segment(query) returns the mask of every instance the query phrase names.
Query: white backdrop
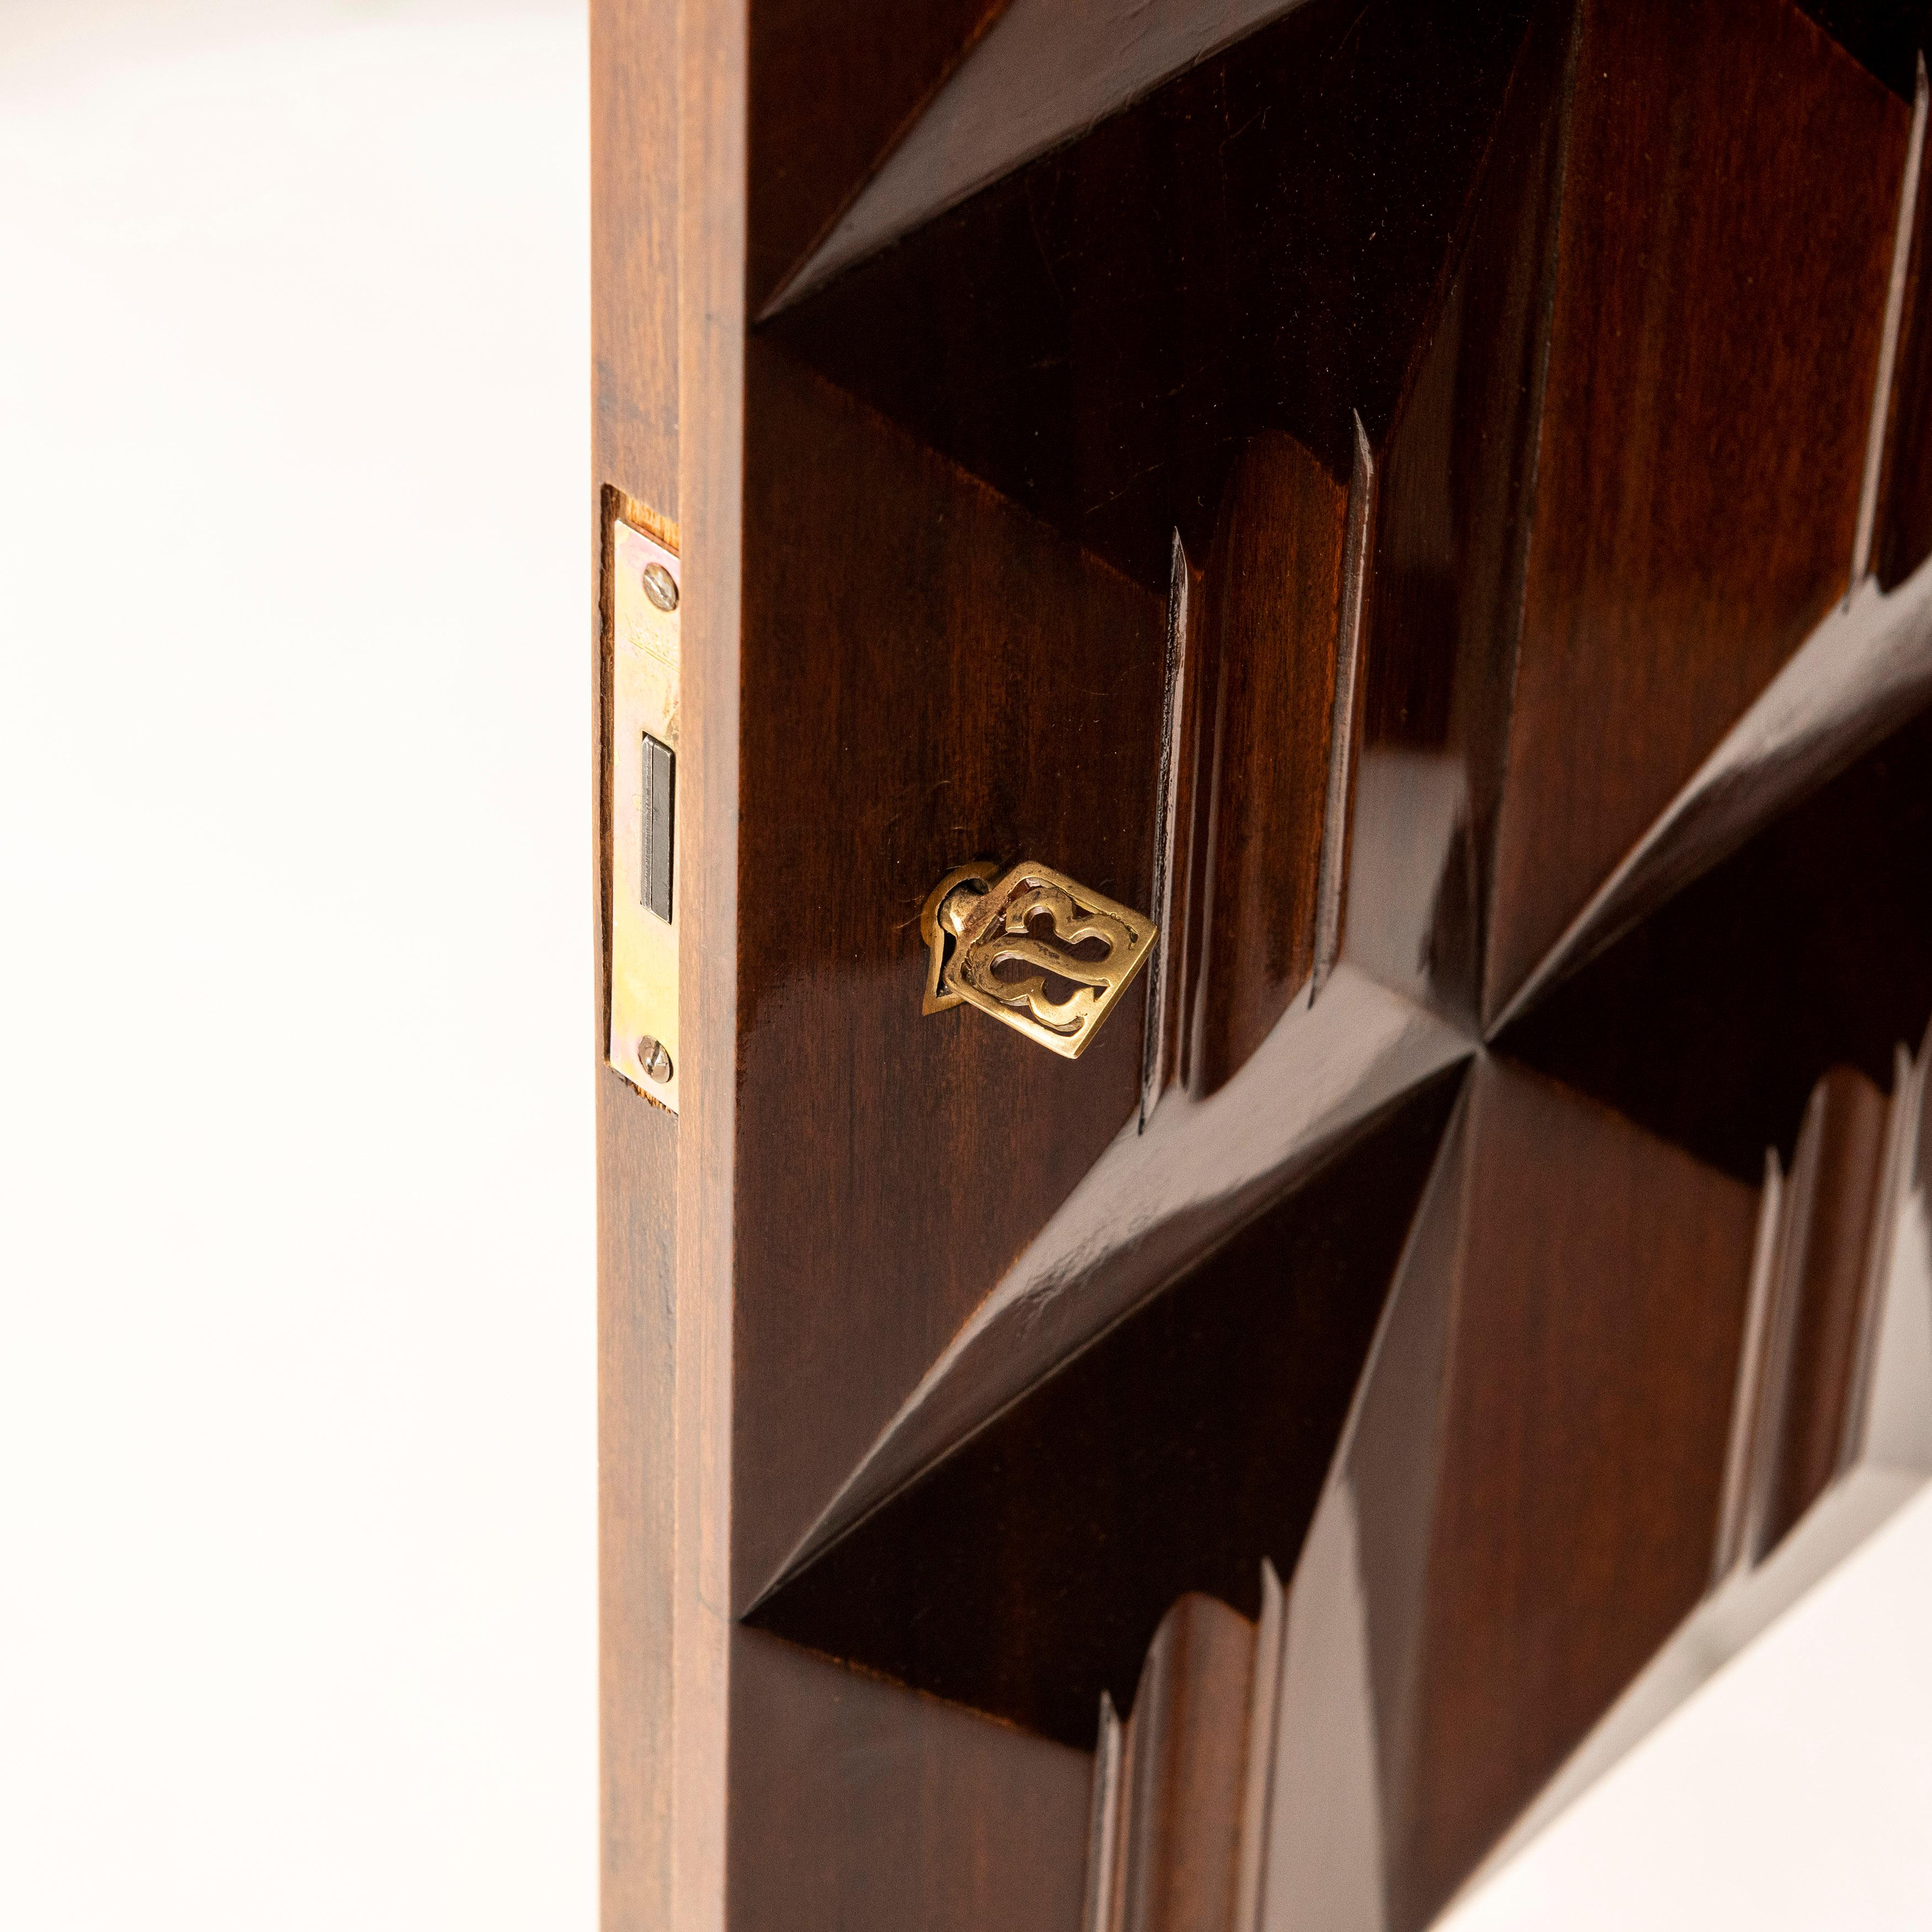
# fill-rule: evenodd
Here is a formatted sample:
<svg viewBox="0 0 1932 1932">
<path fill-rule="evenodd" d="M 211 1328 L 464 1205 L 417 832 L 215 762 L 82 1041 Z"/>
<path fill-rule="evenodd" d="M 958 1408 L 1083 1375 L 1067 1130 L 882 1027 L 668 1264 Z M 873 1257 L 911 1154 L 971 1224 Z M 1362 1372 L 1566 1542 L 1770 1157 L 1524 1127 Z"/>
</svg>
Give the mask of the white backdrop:
<svg viewBox="0 0 1932 1932">
<path fill-rule="evenodd" d="M 581 9 L 551 0 L 0 0 L 0 1925 L 108 1928 L 575 1928 L 594 1924 L 594 1404 L 589 890 L 585 44 Z M 1922 1507 L 1809 1602 L 1532 1850 L 1458 1930 L 1932 1926 L 1932 1508 Z"/>
</svg>

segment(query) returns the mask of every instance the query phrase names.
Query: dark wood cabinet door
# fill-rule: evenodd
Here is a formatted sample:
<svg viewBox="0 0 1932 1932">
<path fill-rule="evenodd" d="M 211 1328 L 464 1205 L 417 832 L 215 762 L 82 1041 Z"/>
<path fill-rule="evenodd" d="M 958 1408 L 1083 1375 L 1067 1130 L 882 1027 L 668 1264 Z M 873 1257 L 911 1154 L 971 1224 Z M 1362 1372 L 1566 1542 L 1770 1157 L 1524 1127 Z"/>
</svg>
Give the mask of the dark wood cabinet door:
<svg viewBox="0 0 1932 1932">
<path fill-rule="evenodd" d="M 1538 1828 L 1932 1474 L 1932 1142 L 1924 1045 L 1932 1000 L 1932 355 L 1922 8 L 1756 0 L 596 0 L 592 8 L 604 1892 L 606 1930 L 1417 1932 Z"/>
</svg>

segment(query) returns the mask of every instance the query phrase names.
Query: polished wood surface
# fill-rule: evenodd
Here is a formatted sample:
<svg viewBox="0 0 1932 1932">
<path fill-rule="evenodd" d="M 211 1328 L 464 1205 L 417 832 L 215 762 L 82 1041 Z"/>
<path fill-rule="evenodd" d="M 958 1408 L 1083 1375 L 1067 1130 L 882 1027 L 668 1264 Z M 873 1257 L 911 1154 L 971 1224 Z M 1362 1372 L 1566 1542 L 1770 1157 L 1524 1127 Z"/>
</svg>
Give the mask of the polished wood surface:
<svg viewBox="0 0 1932 1932">
<path fill-rule="evenodd" d="M 1138 1108 L 1145 984 L 1136 982 L 1090 1049 L 1069 1064 L 962 1010 L 920 1018 L 926 962 L 917 920 L 933 884 L 967 860 L 1039 857 L 1124 904 L 1150 903 L 1164 609 L 1154 596 L 779 351 L 754 342 L 747 356 L 739 962 L 747 998 L 741 1010 L 735 1330 L 740 1400 L 734 1568 L 740 1607 L 764 1590 L 827 1498 L 998 1276 Z M 800 840 L 808 819 L 826 834 Z"/>
<path fill-rule="evenodd" d="M 1907 882 L 1932 875 L 1932 713 L 1922 712 L 1568 979 L 1499 1037 L 1510 1052 L 1587 1091 L 1740 1180 L 1756 1182 L 1767 1145 L 1789 1161 L 1814 1085 L 1834 1064 L 1855 1067 L 1880 1088 L 1889 1086 L 1895 1044 L 1916 1038 L 1932 1006 L 1932 900 Z"/>
<path fill-rule="evenodd" d="M 856 1926 L 917 1927 L 934 1932 L 977 1932 L 994 1925 L 1018 1932 L 1078 1932 L 1091 1770 L 1088 1755 L 847 1668 L 757 1632 L 744 1631 L 732 1641 L 730 1922 L 802 1932 L 846 1932 Z"/>
<path fill-rule="evenodd" d="M 1546 1792 L 1598 1769 L 1734 1648 L 1752 1603 L 1856 1502 L 1870 1454 L 1874 1348 L 1896 1270 L 1874 1269 L 1924 1100 L 1920 1073 L 1902 1063 L 1892 1107 L 1856 1073 L 1828 1073 L 1814 1095 L 1789 1180 L 1746 1188 L 1580 1094 L 1488 1058 L 1473 1067 L 1416 1215 L 1370 1364 L 1278 1613 L 1263 1607 L 1253 1670 L 1203 1658 L 1192 1671 L 1202 1702 L 1268 1676 L 1269 1642 L 1278 1643 L 1258 1918 L 1215 1917 L 1214 1924 L 1426 1926 Z M 1162 1824 L 1177 1847 L 1226 1842 L 1232 1773 L 1226 1760 L 1203 1768 Z M 1916 1401 L 1932 1400 L 1932 1336 L 1910 1346 Z M 1216 1724 L 1226 1761 L 1257 1720 L 1225 1709 Z M 1904 1271 L 1920 1329 L 1932 1277 L 1916 1258 Z M 1172 1638 L 1165 1621 L 1150 1648 L 1139 1701 Z M 1195 1882 L 1196 1898 L 1223 1900 L 1217 1885 Z"/>
<path fill-rule="evenodd" d="M 1123 1745 L 1118 1825 L 1118 1913 L 1110 1932 L 1217 1932 L 1231 1922 L 1238 1898 L 1257 1633 L 1247 1621 L 1208 1595 L 1190 1593 L 1175 1603 L 1154 1635 L 1136 1688 Z"/>
<path fill-rule="evenodd" d="M 1498 848 L 1484 1010 L 1493 1016 L 1616 861 L 1848 585 L 1910 117 L 1905 106 L 1783 0 L 1636 0 L 1583 9 L 1567 153 L 1529 563 Z"/>
<path fill-rule="evenodd" d="M 1346 952 L 1380 980 L 1477 1026 L 1481 962 L 1492 895 L 1492 857 L 1522 613 L 1561 182 L 1564 104 L 1576 53 L 1574 24 L 1560 9 L 1545 8 L 1535 19 L 1510 74 L 1481 170 L 1472 188 L 1462 244 L 1441 279 L 1433 313 L 1407 373 L 1382 448 L 1365 653 L 1363 738 L 1354 793 Z"/>
<path fill-rule="evenodd" d="M 1906 219 L 1917 46 L 1901 10 L 1832 1 L 950 0 L 924 10 L 595 0 L 592 31 L 594 512 L 615 491 L 678 532 L 683 572 L 679 1117 L 598 1067 L 604 1921 L 608 1931 L 892 1926 L 1418 1929 L 1580 1790 L 1932 1473 L 1932 1373 L 1908 1238 L 1929 1210 L 1923 1037 L 1932 1008 L 1932 202 Z M 1048 865 L 1161 922 L 1154 961 L 1076 1063 L 963 1010 L 925 1016 L 920 910 L 942 875 L 970 860 Z"/>
<path fill-rule="evenodd" d="M 932 0 L 914 10 L 881 0 L 843 8 L 836 32 L 828 32 L 824 8 L 808 0 L 770 0 L 752 11 L 748 64 L 749 134 L 753 146 L 748 170 L 747 302 L 759 308 L 795 270 L 911 126 L 967 52 L 1005 7 L 1007 0 Z"/>
<path fill-rule="evenodd" d="M 1879 580 L 1888 592 L 1905 581 L 1932 552 L 1932 305 L 1925 300 L 1928 248 L 1932 248 L 1932 194 L 1928 194 L 1927 155 L 1922 152 L 1898 343 L 1897 377 L 1888 407 L 1886 457 L 1878 506 L 1874 557 Z M 1911 47 L 1901 65 L 1908 88 L 1916 94 L 1918 49 Z"/>
<path fill-rule="evenodd" d="M 674 1400 L 676 1127 L 602 1064 L 607 983 L 607 724 L 604 712 L 606 491 L 618 489 L 670 520 L 677 515 L 677 92 L 675 64 L 661 57 L 676 34 L 676 8 L 667 0 L 602 0 L 592 14 L 590 112 L 592 150 L 593 579 L 599 589 L 591 647 L 598 700 L 592 724 L 596 968 L 595 1064 L 598 1216 L 600 1868 L 602 1922 L 608 1929 L 670 1922 L 674 1535 L 676 1472 Z"/>
<path fill-rule="evenodd" d="M 1427 1321 L 1442 1353 L 1432 1389 L 1436 1426 L 1425 1432 L 1416 1414 L 1388 1418 L 1384 1448 L 1365 1423 L 1360 1452 L 1404 1460 L 1431 1501 L 1426 1558 L 1408 1546 L 1413 1488 L 1384 1517 L 1358 1490 L 1366 1587 L 1376 1602 L 1378 1552 L 1389 1537 L 1408 1642 L 1386 1667 L 1407 1676 L 1405 1702 L 1382 1758 L 1390 1905 L 1396 1924 L 1423 1925 L 1702 1595 L 1708 1580 L 1756 1222 L 1754 1193 L 1598 1105 L 1502 1064 L 1485 1062 L 1472 1077 L 1458 1185 L 1436 1198 L 1457 1221 L 1444 1245 L 1448 1279 L 1406 1274 L 1397 1293 L 1441 1298 Z"/>
<path fill-rule="evenodd" d="M 1198 562 L 1209 553 L 1223 488 L 1246 436 L 1274 428 L 1295 436 L 1343 483 L 1352 472 L 1352 410 L 1380 441 L 1524 32 L 1524 6 L 1450 10 L 1412 0 L 1306 0 L 1306 4 L 1028 165 L 772 319 L 767 331 L 844 386 L 1157 592 L 1166 592 L 1174 528 Z"/>
<path fill-rule="evenodd" d="M 1192 796 L 1208 814 L 1193 842 L 1202 878 L 1201 925 L 1204 940 L 1188 1002 L 1196 1024 L 1183 1059 L 1184 1077 L 1196 1091 L 1213 1092 L 1250 1058 L 1311 974 L 1341 613 L 1348 494 L 1308 450 L 1288 436 L 1257 436 L 1243 452 L 1229 480 L 1202 588 L 1202 638 L 1198 661 L 1202 705 Z"/>
<path fill-rule="evenodd" d="M 1857 1072 L 1840 1066 L 1822 1076 L 1812 1096 L 1786 1182 L 1785 1222 L 1780 1231 L 1779 1265 L 1790 1276 L 1790 1322 L 1778 1454 L 1768 1479 L 1762 1537 L 1768 1544 L 1790 1532 L 1841 1472 L 1849 1408 L 1858 1376 L 1868 1287 L 1880 1231 L 1879 1202 L 1888 1111 L 1882 1093 Z"/>
<path fill-rule="evenodd" d="M 1101 1692 L 1126 1709 L 1147 1646 L 1172 1601 L 1190 1590 L 1206 1591 L 1253 1616 L 1262 1558 L 1286 1572 L 1299 1549 L 1378 1322 L 1411 1216 L 1460 1083 L 1453 1073 L 1436 1082 L 1013 1404 L 922 1478 L 894 1497 L 767 1598 L 753 1613 L 761 1626 L 1070 1743 L 1089 1744 Z"/>
</svg>

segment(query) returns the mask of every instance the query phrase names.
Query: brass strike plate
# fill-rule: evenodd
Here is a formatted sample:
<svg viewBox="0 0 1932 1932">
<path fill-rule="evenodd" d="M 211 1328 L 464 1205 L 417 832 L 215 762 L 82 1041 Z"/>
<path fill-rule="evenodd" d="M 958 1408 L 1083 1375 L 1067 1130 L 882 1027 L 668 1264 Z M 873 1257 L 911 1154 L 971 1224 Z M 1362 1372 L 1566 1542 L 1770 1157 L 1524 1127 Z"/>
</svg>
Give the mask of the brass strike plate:
<svg viewBox="0 0 1932 1932">
<path fill-rule="evenodd" d="M 678 1020 L 678 756 L 680 730 L 680 569 L 672 530 L 650 532 L 614 511 L 606 529 L 610 632 L 606 645 L 610 736 L 608 745 L 609 1006 L 607 1058 L 610 1066 L 650 1099 L 676 1113 L 681 1070 Z"/>
<path fill-rule="evenodd" d="M 930 954 L 923 1012 L 932 1014 L 964 1003 L 971 1004 L 1060 1055 L 1078 1058 L 1148 958 L 1156 933 L 1154 921 L 1089 890 L 1064 874 L 1033 862 L 1023 862 L 996 880 L 997 866 L 978 861 L 950 871 L 928 896 L 920 922 Z"/>
</svg>

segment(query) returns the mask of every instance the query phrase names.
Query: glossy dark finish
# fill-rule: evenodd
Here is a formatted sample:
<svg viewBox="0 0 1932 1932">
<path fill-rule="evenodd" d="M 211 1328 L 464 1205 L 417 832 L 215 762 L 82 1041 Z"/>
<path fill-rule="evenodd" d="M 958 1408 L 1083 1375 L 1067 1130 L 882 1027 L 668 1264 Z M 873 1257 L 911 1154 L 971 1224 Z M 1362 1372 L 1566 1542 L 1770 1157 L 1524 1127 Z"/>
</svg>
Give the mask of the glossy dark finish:
<svg viewBox="0 0 1932 1932">
<path fill-rule="evenodd" d="M 1132 101 L 1304 2 L 1299 0 L 1022 0 L 1006 11 L 787 287 L 780 302 L 794 302 L 1042 154 L 1079 137 Z"/>
<path fill-rule="evenodd" d="M 1288 1190 L 1387 1108 L 1468 1056 L 1468 1040 L 1347 969 L 1334 976 L 1318 1005 L 1295 1001 L 1264 1048 L 1226 1089 L 1202 1101 L 1172 1088 L 1144 1126 L 1122 1134 L 1005 1274 L 840 1489 L 786 1565 L 792 1574 L 870 1510 L 884 1502 Z"/>
<path fill-rule="evenodd" d="M 1916 61 L 1919 51 L 1932 37 L 1932 5 L 1926 0 L 1798 0 L 1802 9 L 1830 36 L 1905 101 L 1912 99 Z"/>
<path fill-rule="evenodd" d="M 921 1928 L 921 1932 L 1079 1932 L 1090 1770 L 1088 1756 L 836 1664 L 755 1631 L 734 1636 L 729 1923 L 748 1932 L 856 1932 L 856 1928 Z"/>
<path fill-rule="evenodd" d="M 1234 1924 L 1256 1637 L 1255 1627 L 1225 1604 L 1202 1594 L 1183 1596 L 1165 1616 L 1153 1637 L 1134 1694 L 1123 1750 L 1118 1932 L 1232 1932 Z"/>
<path fill-rule="evenodd" d="M 1846 1423 L 1861 1357 L 1886 1126 L 1886 1102 L 1874 1084 L 1854 1070 L 1836 1067 L 1823 1076 L 1812 1096 L 1789 1177 L 1783 1264 L 1792 1269 L 1795 1294 L 1788 1346 L 1790 1365 L 1777 1429 L 1778 1455 L 1769 1480 L 1762 1540 L 1774 1547 L 1838 1474 L 1844 1461 Z"/>
<path fill-rule="evenodd" d="M 1768 1155 L 1709 1607 L 1672 1645 L 1680 1654 L 1697 1652 L 1716 1634 L 1723 1648 L 1702 1668 L 1714 1669 L 1916 1486 L 1932 1469 L 1932 1334 L 1924 1318 L 1932 1287 L 1926 1236 L 1926 1047 L 1916 1058 L 1900 1047 L 1888 1097 L 1854 1070 L 1834 1067 L 1814 1088 L 1788 1168 Z"/>
<path fill-rule="evenodd" d="M 1345 952 L 1366 971 L 1475 1025 L 1491 885 L 1492 851 L 1520 628 L 1554 262 L 1564 107 L 1575 38 L 1568 13 L 1552 8 L 1539 14 L 1511 76 L 1464 230 L 1400 398 L 1381 460 L 1364 667 L 1363 739 L 1357 768 Z"/>
<path fill-rule="evenodd" d="M 1271 1928 L 1377 1922 L 1409 1932 L 1539 1808 L 1574 1793 L 1565 1756 L 1754 1561 L 1932 1462 L 1886 1409 L 1890 1436 L 1848 1463 L 1876 1304 L 1868 1231 L 1874 1095 L 1932 1006 L 1931 868 L 1917 723 L 1809 802 L 1792 802 L 1921 700 L 1932 605 L 1866 596 L 1816 633 L 1825 686 L 1759 703 L 1849 569 L 1908 112 L 1786 0 L 1312 0 L 1037 156 L 837 280 L 754 319 L 1000 32 L 990 0 L 952 0 L 904 22 L 871 2 L 818 13 L 598 0 L 593 28 L 597 483 L 680 518 L 686 586 L 679 784 L 682 1081 L 676 1121 L 599 1072 L 604 1917 L 608 1931 L 1077 1924 L 1088 1832 L 1088 1754 L 1102 1689 L 1122 1697 L 1149 1646 L 1142 1813 L 1208 1862 L 1162 1855 L 1155 1924 L 1224 1924 L 1232 1736 L 1169 1628 L 1249 1640 L 1259 1558 L 1290 1570 Z M 1143 988 L 1076 1064 L 960 1012 L 923 1018 L 917 914 L 950 867 L 1023 856 L 1142 908 L 1154 904 L 1164 748 L 1175 751 L 1170 972 L 1162 1036 L 1179 1079 L 1144 1095 Z M 1644 889 L 1551 967 L 1494 1057 L 1478 1042 L 1742 714 L 1750 740 Z M 1378 479 L 1366 584 L 1360 740 L 1327 826 L 1340 580 L 1356 419 Z M 1916 440 L 1928 332 L 1914 254 L 1877 560 L 1906 558 L 1928 529 Z M 1772 1275 L 1787 1294 L 1747 1294 L 1767 1142 L 1796 1161 Z M 1348 854 L 1340 966 L 1304 998 L 1324 838 Z M 1166 718 L 1168 602 L 1178 531 L 1187 596 L 1178 719 Z M 1556 974 L 1640 916 L 1643 925 L 1565 982 Z M 1844 1060 L 1810 1129 L 1798 1126 L 1811 1083 Z"/>
<path fill-rule="evenodd" d="M 1178 1083 L 1193 1043 L 1190 1019 L 1201 980 L 1209 876 L 1211 762 L 1211 692 L 1204 692 L 1202 671 L 1206 651 L 1206 610 L 1198 568 L 1177 530 L 1172 538 L 1168 602 L 1168 655 L 1159 779 L 1165 794 L 1156 838 L 1156 905 L 1149 908 L 1163 926 L 1149 981 L 1148 1037 L 1144 1063 L 1142 1128 L 1166 1091 Z"/>
<path fill-rule="evenodd" d="M 1348 493 L 1306 448 L 1285 435 L 1258 436 L 1244 450 L 1229 482 L 1199 595 L 1202 616 L 1197 672 L 1201 708 L 1190 800 L 1208 811 L 1192 840 L 1202 946 L 1188 991 L 1183 1077 L 1196 1092 L 1212 1093 L 1244 1064 L 1309 978 L 1313 960 L 1316 892 L 1330 754 Z"/>
<path fill-rule="evenodd" d="M 1918 1039 L 1932 1011 L 1932 899 L 1918 883 L 1932 877 L 1932 712 L 1925 712 L 1765 831 L 1551 993 L 1499 1041 L 1508 1051 L 1604 1100 L 1742 1180 L 1757 1180 L 1766 1145 L 1776 1145 L 1788 1162 L 1813 1084 L 1841 1061 L 1888 1088 L 1894 1046 Z"/>
<path fill-rule="evenodd" d="M 1756 1208 L 1754 1195 L 1601 1108 L 1493 1063 L 1479 1069 L 1472 1094 L 1463 1240 L 1444 1381 L 1426 1617 L 1420 1628 L 1412 1758 L 1402 1767 L 1404 1864 L 1393 1889 L 1408 1924 L 1420 1924 L 1703 1593 L 1708 1574 Z"/>
<path fill-rule="evenodd" d="M 1406 1227 L 1459 1083 L 1454 1075 L 1417 1098 L 1178 1282 L 1118 1324 L 785 1585 L 755 1613 L 764 1628 L 1073 1743 L 1090 1743 L 1100 1691 L 1124 1706 L 1159 1620 L 1178 1595 L 1202 1590 L 1252 1613 L 1262 1558 L 1286 1574 L 1299 1548 L 1386 1293 Z"/>
<path fill-rule="evenodd" d="M 1925 177 L 1932 151 L 1922 154 L 1919 185 L 1898 351 L 1898 367 L 1889 408 L 1887 448 L 1875 533 L 1873 566 L 1882 586 L 1889 591 L 1904 581 L 1932 554 L 1932 302 L 1925 299 L 1929 250 L 1932 250 L 1932 196 Z"/>
<path fill-rule="evenodd" d="M 1221 1717 L 1228 1750 L 1243 1730 L 1263 1748 L 1249 1763 L 1240 1861 L 1261 1908 L 1234 1923 L 1283 1932 L 1372 1924 L 1406 1932 L 1431 1922 L 1442 1900 L 1520 1846 L 1912 1492 L 1932 1468 L 1932 1352 L 1924 1192 L 1927 1052 L 1900 1058 L 1891 1102 L 1843 1070 L 1825 1076 L 1811 1099 L 1792 1172 L 1757 1198 L 1576 1094 L 1493 1061 L 1480 1064 L 1432 1173 L 1354 1410 L 1286 1593 L 1264 1591 L 1249 1718 Z M 1228 1772 L 1217 1764 L 1162 1812 L 1170 1846 L 1226 1843 Z"/>
<path fill-rule="evenodd" d="M 838 1484 L 1024 1244 L 1138 1108 L 1144 988 L 1137 982 L 1079 1061 L 1066 1062 L 962 1010 L 923 1018 L 920 906 L 946 870 L 975 856 L 1038 857 L 1124 904 L 1150 902 L 1156 758 L 1165 650 L 1162 603 L 776 350 L 754 344 L 748 359 L 740 836 L 740 1012 L 735 1550 L 741 1606 L 758 1594 Z"/>
<path fill-rule="evenodd" d="M 1570 134 L 1532 540 L 1485 974 L 1485 1014 L 1494 1016 L 1615 864 L 1847 586 L 1910 115 L 1901 103 L 1783 0 L 1594 0 L 1584 8 Z"/>
<path fill-rule="evenodd" d="M 1207 556 L 1226 481 L 1246 437 L 1271 429 L 1296 436 L 1340 480 L 1351 472 L 1353 409 L 1378 441 L 1395 400 L 1522 34 L 1525 8 L 1444 8 L 1418 0 L 1313 0 L 1001 182 L 775 319 L 766 329 L 838 382 L 1161 593 L 1177 526 L 1196 560 Z"/>
<path fill-rule="evenodd" d="M 1712 1590 L 1760 1208 L 1756 1196 L 1582 1096 L 1488 1058 L 1474 1067 L 1418 1209 L 1361 1393 L 1287 1588 L 1263 1871 L 1264 1924 L 1291 1929 L 1372 1923 L 1407 1932 L 1427 1924 Z M 1774 1449 L 1808 1440 L 1802 1396 L 1772 1420 Z M 1225 1772 L 1200 1778 L 1203 1834 L 1227 1814 Z M 1870 1184 L 1876 1166 L 1853 1152 L 1842 1171 Z M 1815 1277 L 1836 1237 L 1820 1222 Z M 1230 1744 L 1246 1726 L 1224 1717 Z"/>
<path fill-rule="evenodd" d="M 760 307 L 814 245 L 1005 4 L 1007 0 L 929 0 L 910 10 L 893 0 L 863 0 L 843 6 L 836 31 L 829 31 L 825 8 L 811 0 L 760 0 L 751 10 L 747 299 L 753 310 Z"/>
<path fill-rule="evenodd" d="M 1354 1898 L 1376 1898 L 1393 1932 L 1425 1925 L 1706 1590 L 1710 1575 L 1756 1215 L 1756 1195 L 1571 1091 L 1488 1059 L 1479 1064 L 1420 1211 L 1361 1402 L 1322 1507 L 1346 1520 L 1340 1537 L 1318 1522 L 1288 1598 L 1290 1653 L 1280 1734 L 1342 1769 L 1364 1749 L 1370 1772 L 1340 1814 L 1321 1786 L 1302 1782 L 1304 1817 L 1276 1821 L 1290 1863 L 1334 1834 L 1328 1856 L 1354 1874 Z M 1299 1677 L 1292 1660 L 1298 1621 L 1323 1595 L 1354 1636 Z M 1320 1714 L 1340 1708 L 1367 1738 L 1354 1745 Z M 1346 1696 L 1350 1669 L 1368 1702 L 1362 1709 Z"/>
</svg>

